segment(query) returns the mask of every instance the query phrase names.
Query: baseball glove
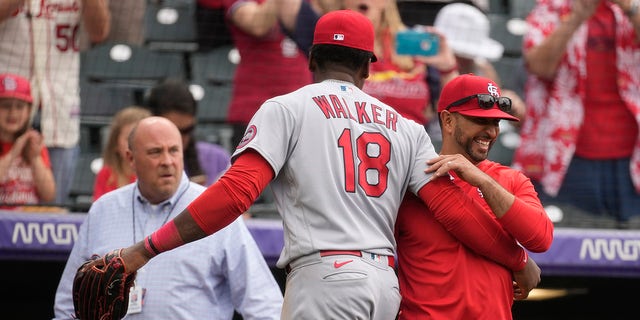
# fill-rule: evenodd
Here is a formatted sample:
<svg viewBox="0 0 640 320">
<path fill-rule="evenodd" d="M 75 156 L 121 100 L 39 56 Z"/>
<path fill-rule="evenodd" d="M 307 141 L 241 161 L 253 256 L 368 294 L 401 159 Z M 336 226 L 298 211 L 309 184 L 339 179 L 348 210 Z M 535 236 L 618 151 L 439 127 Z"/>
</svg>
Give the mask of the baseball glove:
<svg viewBox="0 0 640 320">
<path fill-rule="evenodd" d="M 101 258 L 96 256 L 79 267 L 75 276 L 73 286 L 73 301 L 77 320 L 102 320 L 121 319 L 126 315 L 128 307 L 129 293 L 130 289 L 134 283 L 136 272 L 128 273 L 125 265 L 120 255 L 122 249 L 118 249 L 107 254 Z"/>
</svg>

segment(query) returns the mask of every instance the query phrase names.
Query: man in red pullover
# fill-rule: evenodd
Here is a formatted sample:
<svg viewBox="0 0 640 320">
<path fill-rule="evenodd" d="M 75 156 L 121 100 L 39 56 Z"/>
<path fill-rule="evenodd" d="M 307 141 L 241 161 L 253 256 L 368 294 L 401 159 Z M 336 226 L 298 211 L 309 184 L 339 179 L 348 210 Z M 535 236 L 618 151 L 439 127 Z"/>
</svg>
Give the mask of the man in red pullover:
<svg viewBox="0 0 640 320">
<path fill-rule="evenodd" d="M 511 308 L 514 299 L 526 298 L 513 283 L 511 270 L 464 245 L 450 231 L 437 221 L 424 203 L 415 195 L 407 193 L 400 209 L 395 229 L 399 270 L 399 280 L 402 299 L 399 319 L 476 319 L 512 319 Z M 467 74 L 459 76 L 444 86 L 438 105 L 438 110 L 443 142 L 440 155 L 457 154 L 455 170 L 449 171 L 450 179 L 463 190 L 507 231 L 515 242 L 534 252 L 544 252 L 550 247 L 553 235 L 553 224 L 547 216 L 530 180 L 520 172 L 487 159 L 489 151 L 499 134 L 499 123 L 501 119 L 519 121 L 509 113 L 511 104 L 510 98 L 500 96 L 500 90 L 494 82 L 484 77 Z"/>
</svg>

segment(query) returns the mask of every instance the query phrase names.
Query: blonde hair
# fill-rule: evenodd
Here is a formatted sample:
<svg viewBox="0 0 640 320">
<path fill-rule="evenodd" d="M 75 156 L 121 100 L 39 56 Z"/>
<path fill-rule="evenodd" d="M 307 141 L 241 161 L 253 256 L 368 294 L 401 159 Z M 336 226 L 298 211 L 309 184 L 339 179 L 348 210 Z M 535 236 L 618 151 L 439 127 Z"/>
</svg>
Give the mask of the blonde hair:
<svg viewBox="0 0 640 320">
<path fill-rule="evenodd" d="M 126 161 L 118 151 L 118 139 L 123 129 L 130 124 L 134 124 L 143 119 L 152 115 L 148 109 L 138 106 L 129 106 L 118 111 L 114 116 L 109 127 L 109 134 L 107 143 L 102 153 L 103 163 L 111 168 L 114 174 L 110 176 L 107 182 L 109 184 L 116 182 L 117 187 L 125 185 L 129 182 L 129 178 L 126 173 Z M 113 180 L 117 178 L 117 182 Z"/>
<path fill-rule="evenodd" d="M 412 70 L 415 66 L 415 62 L 411 56 L 399 55 L 395 53 L 395 36 L 398 31 L 406 30 L 407 26 L 403 23 L 395 0 L 389 0 L 385 8 L 382 13 L 381 25 L 381 29 L 386 31 L 390 37 L 390 43 L 392 50 L 391 60 L 393 64 L 406 71 Z"/>
</svg>

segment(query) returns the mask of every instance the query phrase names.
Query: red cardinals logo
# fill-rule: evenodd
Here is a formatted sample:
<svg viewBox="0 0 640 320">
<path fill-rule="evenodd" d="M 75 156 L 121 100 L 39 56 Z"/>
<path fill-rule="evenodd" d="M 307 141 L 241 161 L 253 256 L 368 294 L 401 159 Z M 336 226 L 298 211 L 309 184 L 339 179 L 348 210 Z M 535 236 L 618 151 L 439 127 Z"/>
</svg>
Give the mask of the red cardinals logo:
<svg viewBox="0 0 640 320">
<path fill-rule="evenodd" d="M 257 133 L 257 129 L 255 125 L 251 125 L 251 126 L 247 128 L 244 135 L 242 139 L 236 148 L 237 149 L 239 149 L 243 147 L 249 143 L 250 141 L 254 139 Z"/>
</svg>

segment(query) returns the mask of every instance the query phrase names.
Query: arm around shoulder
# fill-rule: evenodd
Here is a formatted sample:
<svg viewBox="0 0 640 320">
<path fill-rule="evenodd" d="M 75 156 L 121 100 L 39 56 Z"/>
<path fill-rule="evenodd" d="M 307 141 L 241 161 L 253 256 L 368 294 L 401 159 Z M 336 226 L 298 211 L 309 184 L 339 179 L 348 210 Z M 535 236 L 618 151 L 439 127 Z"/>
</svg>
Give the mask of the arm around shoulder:
<svg viewBox="0 0 640 320">
<path fill-rule="evenodd" d="M 432 180 L 419 190 L 418 195 L 433 214 L 435 219 L 448 231 L 461 242 L 475 252 L 505 266 L 511 270 L 520 270 L 525 266 L 527 253 L 502 227 L 495 218 L 486 213 L 484 208 L 466 195 L 463 191 L 445 176 Z"/>
</svg>

